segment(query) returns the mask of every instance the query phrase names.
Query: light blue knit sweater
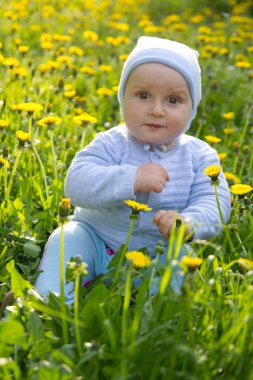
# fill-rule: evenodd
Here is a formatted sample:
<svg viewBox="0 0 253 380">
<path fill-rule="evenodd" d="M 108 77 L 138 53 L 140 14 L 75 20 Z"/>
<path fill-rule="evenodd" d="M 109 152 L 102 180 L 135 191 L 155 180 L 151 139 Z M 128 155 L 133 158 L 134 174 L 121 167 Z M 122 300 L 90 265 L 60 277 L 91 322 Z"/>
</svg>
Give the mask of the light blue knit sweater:
<svg viewBox="0 0 253 380">
<path fill-rule="evenodd" d="M 93 141 L 76 155 L 68 171 L 65 184 L 65 194 L 76 208 L 72 220 L 88 223 L 103 240 L 107 245 L 116 250 L 125 242 L 127 235 L 130 221 L 129 216 L 131 210 L 121 202 L 127 199 L 134 199 L 139 202 L 146 203 L 152 208 L 152 212 L 142 212 L 139 221 L 135 223 L 131 240 L 129 246 L 129 250 L 136 250 L 146 246 L 150 254 L 155 255 L 153 250 L 158 240 L 162 240 L 162 236 L 157 227 L 152 224 L 153 215 L 159 210 L 175 210 L 185 217 L 190 219 L 194 228 L 194 239 L 205 239 L 219 233 L 221 229 L 221 224 L 214 191 L 214 187 L 210 183 L 210 178 L 203 173 L 203 169 L 210 165 L 219 165 L 219 159 L 216 152 L 206 143 L 196 138 L 184 134 L 180 136 L 173 147 L 169 150 L 164 149 L 164 146 L 154 146 L 138 143 L 123 124 L 98 134 Z M 134 181 L 136 171 L 139 165 L 151 162 L 160 164 L 167 169 L 170 179 L 161 193 L 140 193 L 134 194 Z M 218 191 L 220 204 L 224 219 L 227 223 L 230 213 L 230 195 L 227 183 L 221 172 Z"/>
</svg>

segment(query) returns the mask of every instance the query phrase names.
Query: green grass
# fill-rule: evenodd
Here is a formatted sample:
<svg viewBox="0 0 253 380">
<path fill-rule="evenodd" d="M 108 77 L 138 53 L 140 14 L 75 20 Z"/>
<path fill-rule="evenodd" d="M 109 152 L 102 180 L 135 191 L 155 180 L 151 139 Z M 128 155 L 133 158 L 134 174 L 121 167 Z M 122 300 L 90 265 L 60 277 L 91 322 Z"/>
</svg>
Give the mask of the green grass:
<svg viewBox="0 0 253 380">
<path fill-rule="evenodd" d="M 253 61 L 252 6 L 250 2 L 214 2 L 210 10 L 208 2 L 158 2 L 146 0 L 96 1 L 47 1 L 24 0 L 20 2 L 1 3 L 0 56 L 0 302 L 11 288 L 19 300 L 12 306 L 8 307 L 0 321 L 0 377 L 4 380 L 15 379 L 42 380 L 53 379 L 152 379 L 222 380 L 252 379 L 253 268 L 253 233 L 252 192 L 245 197 L 233 197 L 232 212 L 228 225 L 221 235 L 206 241 L 196 241 L 192 246 L 198 257 L 203 259 L 202 266 L 192 272 L 184 267 L 185 279 L 180 292 L 176 293 L 170 288 L 170 277 L 175 260 L 165 267 L 157 268 L 155 259 L 148 268 L 137 270 L 128 265 L 118 266 L 118 256 L 106 277 L 101 277 L 88 290 L 78 285 L 85 270 L 77 260 L 75 272 L 68 272 L 67 277 L 75 279 L 75 301 L 73 306 L 64 306 L 60 297 L 51 294 L 47 300 L 39 300 L 30 288 L 38 274 L 37 268 L 48 236 L 59 223 L 59 203 L 64 193 L 64 178 L 75 153 L 91 141 L 95 134 L 116 125 L 121 121 L 116 91 L 123 62 L 119 57 L 131 50 L 140 35 L 149 34 L 182 41 L 199 51 L 202 70 L 203 97 L 189 133 L 205 140 L 205 135 L 214 135 L 222 140 L 213 146 L 220 153 L 228 153 L 221 163 L 224 171 L 236 175 L 242 184 L 253 186 L 253 120 L 252 110 L 253 88 Z M 13 105 L 27 102 L 42 104 L 42 112 L 28 114 L 13 109 Z M 158 270 L 162 285 L 154 298 L 149 295 L 150 277 Z M 37 122 L 48 115 L 58 116 L 62 119 L 60 125 L 40 127 Z M 73 118 L 81 112 L 86 112 L 97 119 L 96 123 L 77 124 Z M 31 133 L 31 139 L 21 148 L 15 135 L 18 130 Z M 7 65 L 7 57 L 16 58 L 25 75 Z M 87 40 L 82 34 L 89 29 L 97 33 L 98 41 Z M 100 95 L 96 92 L 101 88 L 112 90 L 111 95 Z M 108 72 L 101 71 L 100 65 L 109 65 L 113 69 Z M 71 49 L 74 45 L 84 51 L 80 56 Z M 23 45 L 30 47 L 27 53 L 21 53 L 18 48 Z M 143 279 L 139 287 L 131 286 L 136 278 Z M 66 97 L 65 90 L 77 91 L 73 97 Z M 85 73 L 83 67 L 89 67 L 95 70 L 94 74 Z M 238 62 L 247 62 L 249 67 L 236 67 Z M 246 266 L 237 261 L 241 258 L 250 260 Z M 226 119 L 223 115 L 229 112 L 235 113 L 231 119 Z M 226 134 L 226 128 L 232 128 L 232 134 Z M 43 47 L 41 41 L 52 43 Z M 9 121 L 5 127 L 2 120 Z"/>
</svg>

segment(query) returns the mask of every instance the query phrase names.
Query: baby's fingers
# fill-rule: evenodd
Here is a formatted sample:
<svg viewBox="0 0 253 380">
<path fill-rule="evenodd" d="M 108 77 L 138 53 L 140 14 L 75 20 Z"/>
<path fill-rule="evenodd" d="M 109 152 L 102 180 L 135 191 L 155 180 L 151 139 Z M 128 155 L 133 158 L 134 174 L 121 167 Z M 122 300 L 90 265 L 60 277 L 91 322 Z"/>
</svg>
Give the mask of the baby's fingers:
<svg viewBox="0 0 253 380">
<path fill-rule="evenodd" d="M 157 226 L 159 225 L 160 220 L 164 214 L 165 215 L 168 212 L 164 210 L 159 210 L 155 215 L 153 219 L 153 224 Z"/>
</svg>

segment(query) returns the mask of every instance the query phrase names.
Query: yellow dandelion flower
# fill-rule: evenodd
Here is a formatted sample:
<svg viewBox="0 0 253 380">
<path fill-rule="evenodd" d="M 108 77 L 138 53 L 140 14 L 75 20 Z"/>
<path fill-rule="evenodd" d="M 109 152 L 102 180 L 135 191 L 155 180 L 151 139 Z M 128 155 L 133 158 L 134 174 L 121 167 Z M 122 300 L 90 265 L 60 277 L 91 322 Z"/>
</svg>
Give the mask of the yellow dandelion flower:
<svg viewBox="0 0 253 380">
<path fill-rule="evenodd" d="M 22 41 L 21 38 L 17 38 L 15 39 L 15 43 L 17 46 L 21 45 Z"/>
<path fill-rule="evenodd" d="M 9 162 L 2 156 L 0 156 L 0 168 L 4 167 L 5 166 L 7 168 L 11 167 L 10 166 Z"/>
<path fill-rule="evenodd" d="M 234 133 L 234 129 L 232 128 L 224 128 L 223 130 L 224 134 L 229 135 L 230 135 Z"/>
<path fill-rule="evenodd" d="M 240 177 L 238 177 L 232 173 L 226 172 L 224 172 L 224 175 L 228 183 L 230 183 L 232 180 L 233 184 L 239 184 L 241 182 L 239 178 Z"/>
<path fill-rule="evenodd" d="M 17 67 L 21 64 L 20 63 L 16 58 L 12 57 L 8 57 L 4 59 L 3 62 L 3 66 L 8 67 L 12 67 L 10 68 Z"/>
<path fill-rule="evenodd" d="M 202 265 L 203 261 L 203 259 L 195 257 L 193 257 L 183 256 L 181 260 L 181 264 L 185 267 L 190 271 L 193 272 Z"/>
<path fill-rule="evenodd" d="M 100 65 L 99 68 L 100 71 L 105 72 L 111 72 L 112 71 L 112 67 L 109 65 Z"/>
<path fill-rule="evenodd" d="M 52 42 L 53 38 L 53 36 L 49 33 L 44 33 L 40 36 L 40 40 L 43 42 Z"/>
<path fill-rule="evenodd" d="M 81 114 L 77 116 L 76 115 L 73 119 L 75 123 L 76 122 L 78 124 L 82 125 L 86 123 L 91 123 L 93 124 L 97 122 L 97 118 L 85 112 Z"/>
<path fill-rule="evenodd" d="M 176 23 L 172 24 L 169 28 L 170 31 L 186 31 L 187 29 L 187 25 L 183 23 Z"/>
<path fill-rule="evenodd" d="M 250 259 L 241 258 L 237 260 L 237 261 L 241 268 L 248 270 L 253 270 L 253 261 L 249 260 Z"/>
<path fill-rule="evenodd" d="M 116 30 L 123 31 L 121 32 L 125 32 L 129 30 L 129 25 L 125 23 L 121 23 L 112 21 L 108 23 L 108 26 Z"/>
<path fill-rule="evenodd" d="M 130 55 L 126 54 L 123 54 L 119 55 L 119 60 L 121 61 L 125 61 L 128 57 Z"/>
<path fill-rule="evenodd" d="M 150 34 L 161 33 L 164 31 L 164 27 L 162 26 L 152 25 L 148 25 L 150 26 L 146 26 L 144 29 L 144 33 Z"/>
<path fill-rule="evenodd" d="M 221 166 L 219 165 L 213 165 L 206 167 L 203 171 L 206 176 L 210 177 L 212 182 L 214 182 L 218 181 L 218 177 L 221 171 Z"/>
<path fill-rule="evenodd" d="M 249 193 L 253 190 L 252 186 L 245 184 L 235 184 L 230 187 L 230 190 L 234 195 L 243 196 Z"/>
<path fill-rule="evenodd" d="M 14 67 L 11 72 L 12 72 L 12 74 L 16 77 L 25 77 L 27 76 L 27 72 L 25 68 L 19 67 Z"/>
<path fill-rule="evenodd" d="M 72 62 L 72 58 L 66 55 L 61 55 L 57 57 L 56 60 L 57 63 L 62 64 L 70 65 Z"/>
<path fill-rule="evenodd" d="M 42 111 L 43 110 L 43 106 L 41 104 L 30 102 L 26 102 L 28 103 L 23 103 L 17 104 L 12 106 L 12 109 L 15 110 L 22 112 L 28 112 L 26 113 L 30 114 Z"/>
<path fill-rule="evenodd" d="M 97 89 L 97 94 L 103 96 L 110 96 L 114 94 L 114 91 L 111 89 L 104 87 L 100 87 L 102 88 Z"/>
<path fill-rule="evenodd" d="M 82 49 L 76 46 L 71 46 L 69 49 L 69 53 L 72 54 L 73 54 L 80 57 L 83 56 L 84 52 Z"/>
<path fill-rule="evenodd" d="M 218 156 L 220 159 L 220 160 L 224 160 L 228 155 L 228 153 L 226 152 L 221 152 L 223 153 L 219 153 Z"/>
<path fill-rule="evenodd" d="M 147 19 L 143 19 L 145 20 L 140 20 L 138 24 L 139 27 L 144 28 L 148 26 L 152 25 L 152 21 Z"/>
<path fill-rule="evenodd" d="M 203 21 L 204 20 L 204 16 L 201 14 L 197 14 L 195 15 L 190 18 L 190 22 L 194 23 L 192 24 L 197 24 Z"/>
<path fill-rule="evenodd" d="M 147 204 L 143 204 L 133 200 L 126 200 L 122 202 L 127 205 L 127 206 L 131 208 L 133 213 L 137 213 L 137 214 L 141 211 L 151 211 L 152 209 Z"/>
<path fill-rule="evenodd" d="M 106 37 L 106 41 L 109 45 L 110 44 L 114 46 L 118 46 L 119 44 L 119 40 L 118 42 L 117 38 L 111 36 L 107 36 L 109 37 Z"/>
<path fill-rule="evenodd" d="M 234 112 L 228 112 L 226 113 L 225 113 L 221 116 L 226 120 L 232 120 L 233 119 L 235 115 Z"/>
<path fill-rule="evenodd" d="M 224 56 L 229 54 L 229 49 L 225 48 L 220 48 L 218 54 L 222 56 Z"/>
<path fill-rule="evenodd" d="M 64 91 L 63 95 L 67 98 L 69 99 L 73 98 L 76 94 L 76 91 L 74 90 L 70 90 L 72 91 Z"/>
<path fill-rule="evenodd" d="M 19 142 L 19 146 L 22 147 L 26 144 L 25 143 L 30 141 L 31 140 L 31 136 L 30 133 L 25 132 L 21 130 L 18 130 L 16 133 L 16 138 L 17 138 Z"/>
<path fill-rule="evenodd" d="M 48 116 L 46 117 L 45 117 L 37 122 L 37 125 L 44 127 L 45 126 L 51 126 L 60 124 L 62 120 L 61 118 L 54 116 Z"/>
<path fill-rule="evenodd" d="M 73 85 L 71 84 L 65 83 L 64 86 L 64 91 L 72 91 L 73 89 Z"/>
<path fill-rule="evenodd" d="M 250 62 L 246 61 L 239 61 L 234 64 L 234 66 L 238 68 L 243 68 L 247 69 L 252 67 Z"/>
<path fill-rule="evenodd" d="M 87 74 L 92 75 L 96 74 L 96 70 L 95 70 L 92 68 L 88 66 L 84 66 L 80 68 L 80 72 L 83 73 Z"/>
<path fill-rule="evenodd" d="M 68 35 L 54 34 L 53 37 L 54 40 L 60 42 L 67 42 L 71 41 L 72 37 Z"/>
<path fill-rule="evenodd" d="M 126 252 L 125 256 L 127 260 L 131 261 L 134 268 L 139 269 L 147 267 L 150 265 L 151 261 L 150 257 L 146 255 L 139 251 L 129 251 L 127 252 Z"/>
<path fill-rule="evenodd" d="M 242 42 L 242 38 L 241 38 L 237 36 L 231 36 L 229 39 L 232 43 L 239 44 Z"/>
<path fill-rule="evenodd" d="M 9 121 L 4 119 L 0 119 L 0 129 L 3 128 L 4 128 L 10 125 L 10 122 Z"/>
<path fill-rule="evenodd" d="M 198 33 L 208 35 L 212 34 L 212 29 L 210 27 L 206 26 L 201 26 L 197 29 Z"/>
<path fill-rule="evenodd" d="M 209 143 L 213 144 L 218 143 L 222 141 L 221 139 L 215 136 L 210 135 L 206 135 L 208 136 L 205 136 L 205 140 Z"/>
<path fill-rule="evenodd" d="M 99 37 L 96 32 L 89 30 L 87 30 L 83 32 L 83 37 L 87 40 L 94 42 L 98 41 Z"/>
<path fill-rule="evenodd" d="M 41 42 L 41 48 L 45 50 L 52 50 L 54 45 L 53 44 L 51 41 L 44 41 L 46 42 Z"/>
<path fill-rule="evenodd" d="M 167 25 L 174 22 L 178 22 L 182 19 L 181 18 L 178 14 L 172 14 L 168 16 L 167 16 L 164 21 L 164 24 Z"/>
<path fill-rule="evenodd" d="M 18 48 L 18 51 L 23 54 L 26 54 L 29 50 L 29 46 L 24 45 L 20 45 Z"/>
<path fill-rule="evenodd" d="M 85 96 L 75 96 L 74 99 L 76 103 L 85 103 L 87 101 L 87 97 Z"/>
</svg>

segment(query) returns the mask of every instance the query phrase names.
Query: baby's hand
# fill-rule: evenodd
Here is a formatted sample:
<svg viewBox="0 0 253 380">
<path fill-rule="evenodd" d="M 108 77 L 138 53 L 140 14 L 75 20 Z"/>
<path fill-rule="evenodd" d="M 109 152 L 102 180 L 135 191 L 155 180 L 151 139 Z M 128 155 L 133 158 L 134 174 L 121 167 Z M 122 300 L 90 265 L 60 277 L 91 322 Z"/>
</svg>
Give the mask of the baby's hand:
<svg viewBox="0 0 253 380">
<path fill-rule="evenodd" d="M 165 240 L 168 240 L 170 236 L 172 229 L 173 224 L 176 220 L 180 220 L 181 222 L 185 224 L 185 230 L 184 237 L 187 241 L 191 241 L 193 237 L 194 233 L 193 227 L 190 223 L 186 221 L 184 217 L 179 214 L 178 212 L 171 210 L 159 210 L 155 215 L 153 219 L 153 224 L 157 226 Z"/>
<path fill-rule="evenodd" d="M 149 164 L 144 164 L 138 167 L 135 178 L 135 184 L 134 189 L 135 193 L 140 192 L 150 192 L 152 191 L 158 193 L 162 192 L 166 184 L 166 181 L 169 181 L 169 176 L 166 170 L 163 166 L 155 163 L 147 163 Z"/>
</svg>

